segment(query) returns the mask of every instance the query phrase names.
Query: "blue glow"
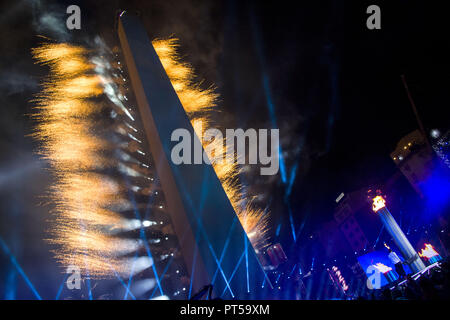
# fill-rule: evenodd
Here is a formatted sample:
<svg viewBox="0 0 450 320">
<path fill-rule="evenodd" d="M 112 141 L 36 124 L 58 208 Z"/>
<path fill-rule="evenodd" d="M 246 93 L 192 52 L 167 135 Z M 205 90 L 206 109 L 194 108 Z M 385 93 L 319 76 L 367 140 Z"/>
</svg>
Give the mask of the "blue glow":
<svg viewBox="0 0 450 320">
<path fill-rule="evenodd" d="M 306 222 L 310 214 L 309 210 L 306 214 L 307 215 L 303 218 L 302 223 L 298 229 L 296 235 L 296 237 L 299 237 L 303 230 Z"/>
<path fill-rule="evenodd" d="M 245 255 L 245 251 L 241 254 L 240 258 L 237 263 L 230 277 L 229 281 L 231 282 L 235 274 Z M 225 287 L 222 292 L 221 297 L 222 297 L 225 292 L 227 288 Z M 265 278 L 264 279 L 265 281 Z"/>
<path fill-rule="evenodd" d="M 230 293 L 234 299 L 234 294 L 229 284 L 229 282 L 227 279 L 219 261 L 217 258 L 216 254 L 215 254 L 213 249 L 212 246 L 208 240 L 207 239 L 208 245 L 213 256 L 215 260 L 222 275 L 228 289 L 229 289 Z M 204 235 L 205 237 L 206 239 L 206 235 Z"/>
<path fill-rule="evenodd" d="M 265 69 L 265 62 L 264 55 L 262 49 L 262 41 L 260 37 L 259 31 L 257 30 L 257 26 L 253 13 L 251 16 L 251 23 L 253 34 L 254 43 L 256 48 L 258 58 L 260 65 L 262 76 L 262 83 L 263 85 L 267 108 L 268 110 L 272 128 L 278 128 L 274 105 L 270 86 L 270 82 L 269 77 Z M 279 157 L 279 164 L 282 182 L 286 184 L 287 180 L 286 176 L 286 172 L 281 144 L 278 151 Z"/>
<path fill-rule="evenodd" d="M 221 264 L 225 255 L 225 253 L 228 247 L 230 240 L 231 235 L 234 228 L 237 218 L 236 216 L 233 220 L 232 224 L 228 232 L 228 234 L 220 257 L 219 262 Z M 213 278 L 211 282 L 211 284 L 214 284 L 217 274 L 219 270 L 219 265 L 215 272 Z M 244 234 L 245 236 L 245 233 Z"/>
<path fill-rule="evenodd" d="M 131 269 L 130 274 L 128 281 L 128 285 L 127 285 L 125 294 L 123 300 L 126 300 L 128 296 L 129 291 L 130 293 L 130 288 L 133 277 L 133 275 L 135 264 L 137 257 L 137 251 L 134 256 L 134 258 Z"/>
<path fill-rule="evenodd" d="M 283 183 L 286 184 L 287 180 L 286 175 L 286 171 L 284 162 L 283 153 L 280 144 L 279 149 L 279 164 L 281 176 Z"/>
<path fill-rule="evenodd" d="M 59 298 L 61 294 L 67 279 L 69 275 L 70 274 L 66 274 L 64 277 L 64 278 L 58 290 L 57 294 L 55 298 L 55 300 L 59 300 Z"/>
<path fill-rule="evenodd" d="M 197 256 L 197 246 L 195 246 L 194 253 L 193 261 L 192 266 L 192 272 L 190 280 L 190 285 L 188 299 L 190 299 L 192 291 L 193 280 L 194 278 L 195 272 L 195 268 Z M 196 243 L 198 242 L 199 234 L 199 232 L 197 232 L 196 239 Z"/>
<path fill-rule="evenodd" d="M 427 205 L 431 213 L 437 213 L 449 205 L 450 197 L 450 178 L 448 174 L 443 169 L 439 170 L 437 168 L 427 180 L 423 182 L 422 187 L 423 192 L 427 202 Z"/>
<path fill-rule="evenodd" d="M 200 233 L 199 237 L 201 234 L 205 240 L 212 255 L 225 282 L 228 289 L 229 289 L 230 293 L 234 299 L 234 294 L 231 288 L 219 261 L 210 242 L 205 230 L 204 230 L 201 219 L 196 215 L 194 217 L 197 223 L 197 229 Z M 203 189 L 206 193 L 206 186 L 207 178 L 205 175 L 203 182 L 202 190 Z M 196 208 L 192 202 L 192 201 L 189 196 L 188 198 L 189 204 L 192 208 Z M 200 211 L 196 209 L 195 212 L 201 212 L 201 209 Z M 198 243 L 198 238 L 196 242 Z M 185 190 L 182 191 L 186 192 Z"/>
<path fill-rule="evenodd" d="M 15 300 L 16 296 L 16 277 L 17 273 L 15 269 L 16 268 L 10 268 L 7 274 L 5 294 L 5 300 Z"/>
<path fill-rule="evenodd" d="M 374 249 L 378 243 L 381 236 L 382 232 L 384 229 L 384 223 L 381 228 L 378 236 L 373 246 Z"/>
<path fill-rule="evenodd" d="M 88 294 L 89 300 L 93 300 L 92 290 L 91 285 L 90 278 L 90 274 L 88 270 L 87 275 L 87 282 Z"/>
<path fill-rule="evenodd" d="M 276 236 L 278 237 L 280 232 L 281 226 L 281 224 L 282 223 L 278 224 L 276 231 Z"/>
<path fill-rule="evenodd" d="M 0 243 L 5 254 L 9 256 L 11 262 L 19 273 L 22 276 L 26 283 L 29 287 L 38 300 L 42 300 L 41 296 L 39 294 L 35 288 L 32 283 L 26 275 L 24 271 L 21 267 L 19 263 L 17 261 L 15 257 L 10 251 L 8 247 L 4 241 L 0 237 Z"/>
<path fill-rule="evenodd" d="M 292 191 L 292 187 L 295 180 L 297 171 L 298 163 L 297 161 L 292 168 L 291 171 L 288 186 L 286 192 L 286 197 L 289 197 Z"/>
<path fill-rule="evenodd" d="M 129 291 L 129 289 L 123 280 L 113 267 L 110 264 L 110 267 L 113 271 L 115 274 L 115 275 L 119 281 L 129 294 L 135 301 L 136 299 L 134 295 L 133 295 L 131 291 Z"/>
<path fill-rule="evenodd" d="M 278 282 L 280 278 L 281 274 L 278 274 L 277 278 L 276 279 L 275 283 L 279 283 Z"/>
<path fill-rule="evenodd" d="M 288 207 L 289 217 L 291 229 L 292 235 L 294 242 L 296 242 L 296 237 L 294 224 L 292 212 L 290 204 L 288 202 Z"/>
<path fill-rule="evenodd" d="M 292 275 L 297 265 L 298 264 L 295 264 L 292 269 L 289 275 L 290 277 Z"/>
<path fill-rule="evenodd" d="M 174 256 L 171 256 L 163 271 L 160 276 L 160 279 L 161 285 L 164 280 L 164 276 L 166 273 L 172 262 L 173 262 Z M 182 236 L 180 242 L 183 242 L 185 238 L 186 234 L 186 228 Z M 195 264 L 196 254 L 194 254 L 194 258 L 192 270 L 193 270 L 194 273 L 195 268 Z M 157 289 L 157 287 L 156 286 L 153 290 L 152 294 L 150 297 L 150 299 L 152 299 Z M 191 282 L 192 284 L 192 281 Z M 190 286 L 191 288 L 191 285 Z"/>
<path fill-rule="evenodd" d="M 248 294 L 250 292 L 249 281 L 249 275 L 248 258 L 248 239 L 245 233 L 244 234 L 245 249 L 246 267 L 246 274 L 247 286 L 247 290 Z"/>
<path fill-rule="evenodd" d="M 143 243 L 148 257 L 153 261 L 152 265 L 152 269 L 161 295 L 165 295 L 163 292 L 157 270 L 155 265 L 155 261 L 152 256 L 152 254 L 150 248 L 148 244 L 148 240 L 145 234 L 145 229 L 141 224 L 140 231 L 140 237 Z M 132 190 L 128 180 L 126 176 L 123 176 L 126 182 L 129 192 L 129 197 L 134 209 L 136 219 L 141 220 L 141 215 L 138 208 L 137 207 L 134 195 L 131 190 Z M 150 201 L 152 201 L 152 197 L 150 197 L 149 200 L 149 204 L 146 209 L 146 214 L 148 213 L 150 205 Z"/>
<path fill-rule="evenodd" d="M 153 261 L 152 266 L 152 267 L 157 284 L 160 291 L 161 295 L 165 295 L 163 292 L 160 281 L 155 264 L 155 260 L 153 258 L 148 244 L 148 240 L 146 238 L 145 233 L 143 228 L 142 227 L 140 232 L 141 234 L 141 238 L 142 238 L 144 242 L 144 246 L 146 250 L 148 257 Z"/>
<path fill-rule="evenodd" d="M 172 262 L 174 257 L 172 256 L 171 256 L 163 271 L 160 276 L 161 282 L 162 283 L 164 279 L 164 275 L 165 275 L 168 269 Z M 152 299 L 155 293 L 158 288 L 156 286 L 153 290 L 153 291 L 149 299 Z"/>
<path fill-rule="evenodd" d="M 387 250 L 381 251 L 374 251 L 364 255 L 357 257 L 358 260 L 362 268 L 366 273 L 369 278 L 372 274 L 367 273 L 368 267 L 373 264 L 380 263 L 392 268 L 392 272 L 394 272 L 395 277 L 398 278 L 398 276 L 395 271 L 395 267 L 389 258 Z M 381 281 L 380 286 L 382 287 L 388 284 L 387 279 L 382 275 L 380 279 Z M 403 264 L 403 267 L 406 273 L 410 275 L 411 271 L 407 264 Z M 404 260 L 400 253 L 396 253 L 403 262 Z"/>
</svg>

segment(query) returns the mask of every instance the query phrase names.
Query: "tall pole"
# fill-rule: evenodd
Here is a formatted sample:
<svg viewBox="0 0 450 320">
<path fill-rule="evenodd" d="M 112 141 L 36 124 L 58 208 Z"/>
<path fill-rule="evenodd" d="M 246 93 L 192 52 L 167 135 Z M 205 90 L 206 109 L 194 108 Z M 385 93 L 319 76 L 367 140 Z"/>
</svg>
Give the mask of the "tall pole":
<svg viewBox="0 0 450 320">
<path fill-rule="evenodd" d="M 431 150 L 431 145 L 429 141 L 424 127 L 420 117 L 417 110 L 416 106 L 408 87 L 405 76 L 401 74 L 402 81 L 406 91 L 409 100 L 414 113 L 419 126 L 419 128 L 422 134 L 429 149 Z"/>
<path fill-rule="evenodd" d="M 411 270 L 415 273 L 420 271 L 426 267 L 415 250 L 385 205 L 385 200 L 380 196 L 378 196 L 373 199 L 373 211 L 377 213 L 386 229 L 392 237 L 397 246 L 405 259 L 406 264 L 408 264 Z"/>
</svg>

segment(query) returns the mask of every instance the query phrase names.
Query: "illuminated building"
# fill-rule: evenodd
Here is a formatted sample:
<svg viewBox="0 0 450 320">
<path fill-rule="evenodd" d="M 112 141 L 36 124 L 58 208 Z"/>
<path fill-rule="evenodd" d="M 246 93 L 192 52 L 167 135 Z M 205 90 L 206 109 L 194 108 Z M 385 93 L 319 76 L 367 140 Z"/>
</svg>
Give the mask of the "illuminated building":
<svg viewBox="0 0 450 320">
<path fill-rule="evenodd" d="M 360 252 L 364 250 L 368 243 L 367 239 L 360 225 L 355 216 L 357 212 L 361 210 L 364 206 L 368 206 L 365 200 L 365 190 L 357 190 L 359 191 L 350 192 L 339 198 L 337 206 L 335 210 L 334 217 L 339 226 L 339 228 L 342 232 L 350 245 L 353 251 Z"/>
<path fill-rule="evenodd" d="M 396 149 L 390 154 L 391 158 L 416 191 L 421 195 L 423 194 L 422 187 L 422 183 L 431 175 L 433 156 L 431 149 L 427 145 L 425 139 L 418 129 L 401 138 L 398 143 Z"/>
<path fill-rule="evenodd" d="M 446 131 L 443 135 L 439 130 L 435 129 L 431 131 L 432 141 L 432 147 L 441 161 L 449 168 L 450 168 L 450 130 Z"/>
<path fill-rule="evenodd" d="M 394 240 L 394 241 L 405 259 L 406 264 L 408 264 L 411 269 L 414 273 L 421 271 L 425 266 L 417 253 L 414 249 L 397 223 L 387 208 L 385 204 L 384 198 L 380 196 L 373 197 L 373 203 L 372 208 L 375 213 L 379 216 L 385 227 Z"/>
</svg>

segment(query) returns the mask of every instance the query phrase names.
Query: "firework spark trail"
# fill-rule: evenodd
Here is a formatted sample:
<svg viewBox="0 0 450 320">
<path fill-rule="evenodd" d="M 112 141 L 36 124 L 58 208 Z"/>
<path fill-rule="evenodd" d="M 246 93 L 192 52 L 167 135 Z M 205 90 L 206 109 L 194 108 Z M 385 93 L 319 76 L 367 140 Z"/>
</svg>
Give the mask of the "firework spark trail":
<svg viewBox="0 0 450 320">
<path fill-rule="evenodd" d="M 212 112 L 216 111 L 218 95 L 213 88 L 201 89 L 201 83 L 196 83 L 193 68 L 189 64 L 182 62 L 177 51 L 179 41 L 173 37 L 168 39 L 158 39 L 151 42 L 184 108 L 188 115 L 196 133 L 199 137 L 203 137 L 203 132 L 212 127 L 214 123 L 211 118 Z M 243 187 L 239 182 L 240 168 L 237 164 L 236 153 L 227 151 L 225 141 L 218 141 L 216 139 L 210 142 L 202 140 L 202 144 L 214 169 L 254 248 L 259 251 L 268 245 L 268 213 L 264 210 L 255 206 Z"/>
<path fill-rule="evenodd" d="M 116 147 L 101 134 L 107 129 L 102 129 L 97 120 L 105 106 L 94 99 L 104 94 L 106 84 L 113 82 L 97 72 L 99 57 L 92 63 L 88 56 L 92 53 L 85 48 L 64 43 L 60 44 L 46 43 L 32 50 L 33 57 L 41 64 L 49 66 L 50 74 L 43 84 L 43 88 L 35 100 L 37 112 L 34 116 L 37 121 L 37 126 L 34 136 L 41 141 L 40 153 L 50 162 L 56 181 L 50 191 L 50 197 L 55 205 L 56 216 L 49 241 L 57 245 L 56 258 L 64 265 L 74 264 L 81 267 L 84 273 L 96 277 L 109 276 L 112 268 L 123 274 L 129 272 L 130 262 L 123 256 L 138 249 L 140 245 L 139 241 L 114 237 L 112 230 L 126 229 L 126 222 L 120 215 L 110 208 L 127 206 L 125 191 L 115 179 L 101 172 L 109 168 L 117 167 L 117 161 L 106 155 Z"/>
<path fill-rule="evenodd" d="M 129 230 L 129 221 L 123 218 L 117 210 L 128 210 L 133 207 L 126 199 L 127 190 L 114 178 L 104 172 L 110 169 L 115 169 L 127 175 L 145 177 L 148 172 L 137 164 L 135 159 L 123 150 L 141 153 L 138 139 L 134 138 L 133 116 L 123 103 L 125 97 L 119 93 L 121 82 L 126 80 L 116 74 L 108 61 L 103 56 L 85 48 L 64 43 L 45 43 L 31 51 L 38 63 L 49 67 L 49 76 L 42 84 L 42 90 L 34 100 L 36 111 L 34 117 L 37 123 L 34 137 L 41 142 L 39 151 L 49 162 L 55 177 L 55 182 L 48 195 L 55 205 L 55 217 L 50 242 L 57 245 L 56 259 L 64 265 L 78 265 L 85 274 L 99 278 L 111 276 L 111 268 L 123 275 L 130 273 L 133 264 L 126 255 L 139 249 L 143 244 L 141 240 L 124 239 L 116 236 L 120 230 Z M 255 249 L 262 249 L 267 245 L 268 215 L 265 211 L 253 205 L 244 188 L 239 182 L 240 167 L 236 163 L 236 153 L 227 152 L 224 142 L 214 140 L 210 142 L 201 141 L 227 195 Z M 191 66 L 181 61 L 176 50 L 178 45 L 175 39 L 155 40 L 153 44 L 174 87 L 198 135 L 203 131 L 213 126 L 212 113 L 216 111 L 218 97 L 213 88 L 202 89 L 200 84 L 194 81 L 194 73 Z M 100 123 L 106 107 L 124 116 L 129 120 L 111 128 Z M 108 130 L 129 138 L 129 142 L 112 142 L 106 138 Z M 137 188 L 137 193 L 150 194 L 154 187 Z M 106 96 L 112 104 L 107 106 L 99 101 L 100 96 Z M 110 156 L 114 151 L 118 156 L 118 160 Z M 200 119 L 203 129 L 196 125 Z"/>
</svg>

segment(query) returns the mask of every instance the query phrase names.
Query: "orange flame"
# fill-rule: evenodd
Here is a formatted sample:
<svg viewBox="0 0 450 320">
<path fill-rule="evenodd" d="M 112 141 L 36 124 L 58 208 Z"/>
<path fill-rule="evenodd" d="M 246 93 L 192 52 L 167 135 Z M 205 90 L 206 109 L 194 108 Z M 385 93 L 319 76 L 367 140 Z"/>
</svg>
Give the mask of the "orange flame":
<svg viewBox="0 0 450 320">
<path fill-rule="evenodd" d="M 433 257 L 438 256 L 439 254 L 434 248 L 431 244 L 425 244 L 425 248 L 420 251 L 422 252 L 419 252 L 419 256 L 422 257 L 426 257 L 424 258 L 430 259 Z"/>
<path fill-rule="evenodd" d="M 374 212 L 378 212 L 381 209 L 385 207 L 385 200 L 384 198 L 380 196 L 377 196 L 373 198 L 373 203 L 372 208 Z"/>
</svg>

